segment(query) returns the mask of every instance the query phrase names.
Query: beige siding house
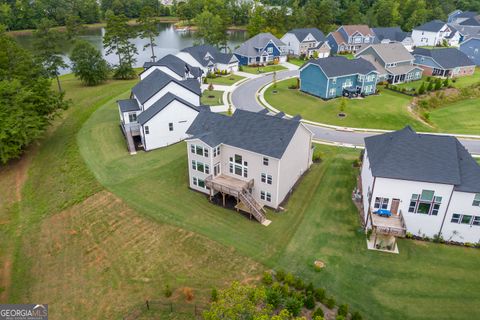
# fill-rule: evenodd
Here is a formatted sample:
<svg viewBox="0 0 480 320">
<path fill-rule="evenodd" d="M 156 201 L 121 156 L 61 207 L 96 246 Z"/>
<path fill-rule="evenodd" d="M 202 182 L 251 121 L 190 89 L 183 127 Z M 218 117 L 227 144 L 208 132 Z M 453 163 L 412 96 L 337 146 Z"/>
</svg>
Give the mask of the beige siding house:
<svg viewBox="0 0 480 320">
<path fill-rule="evenodd" d="M 202 110 L 187 132 L 191 136 L 187 141 L 189 172 L 189 184 L 192 189 L 205 193 L 212 197 L 216 196 L 220 197 L 225 205 L 226 198 L 230 197 L 236 200 L 236 209 L 246 212 L 267 226 L 269 222 L 264 215 L 264 206 L 278 209 L 298 180 L 309 168 L 312 163 L 312 149 L 311 145 L 312 133 L 301 123 L 299 118 L 289 119 L 268 115 L 263 112 L 257 113 L 239 110 L 231 117 Z"/>
</svg>

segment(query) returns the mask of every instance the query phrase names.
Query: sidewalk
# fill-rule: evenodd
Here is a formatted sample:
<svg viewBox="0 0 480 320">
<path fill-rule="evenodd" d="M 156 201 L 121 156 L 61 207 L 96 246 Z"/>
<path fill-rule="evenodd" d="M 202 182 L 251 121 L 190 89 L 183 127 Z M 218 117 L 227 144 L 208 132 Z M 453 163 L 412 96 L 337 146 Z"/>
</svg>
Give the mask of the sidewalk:
<svg viewBox="0 0 480 320">
<path fill-rule="evenodd" d="M 294 70 L 298 70 L 299 68 L 299 66 L 293 64 L 288 62 L 283 62 L 279 65 L 281 65 L 285 67 L 289 70 L 293 71 Z"/>
</svg>

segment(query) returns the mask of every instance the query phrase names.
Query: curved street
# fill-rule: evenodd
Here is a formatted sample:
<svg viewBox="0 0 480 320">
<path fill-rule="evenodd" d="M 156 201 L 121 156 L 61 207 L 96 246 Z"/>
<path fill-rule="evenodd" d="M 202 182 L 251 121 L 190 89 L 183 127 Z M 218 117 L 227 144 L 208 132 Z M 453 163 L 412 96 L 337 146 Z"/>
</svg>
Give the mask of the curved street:
<svg viewBox="0 0 480 320">
<path fill-rule="evenodd" d="M 262 76 L 250 79 L 238 85 L 233 91 L 231 97 L 232 103 L 235 108 L 257 112 L 265 108 L 257 101 L 257 94 L 261 88 L 273 81 L 272 73 Z M 360 147 L 364 146 L 364 138 L 378 133 L 372 132 L 348 131 L 344 131 L 312 124 L 305 124 L 314 134 L 314 139 L 337 144 L 343 144 Z M 480 155 L 480 140 L 459 138 L 463 145 L 474 155 Z M 276 77 L 278 81 L 291 77 L 300 75 L 298 70 L 278 71 Z"/>
</svg>

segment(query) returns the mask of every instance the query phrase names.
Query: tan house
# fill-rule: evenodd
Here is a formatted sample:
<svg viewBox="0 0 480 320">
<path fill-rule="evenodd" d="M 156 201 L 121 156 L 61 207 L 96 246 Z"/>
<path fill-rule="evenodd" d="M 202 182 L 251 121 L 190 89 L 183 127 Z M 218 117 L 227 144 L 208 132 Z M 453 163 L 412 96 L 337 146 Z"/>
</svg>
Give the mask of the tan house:
<svg viewBox="0 0 480 320">
<path fill-rule="evenodd" d="M 315 56 L 315 52 L 319 58 L 324 58 L 329 56 L 331 49 L 322 31 L 316 28 L 303 28 L 301 29 L 293 29 L 287 32 L 281 39 L 286 45 L 287 53 L 292 55 L 299 56 L 304 56 L 311 57 Z"/>
<path fill-rule="evenodd" d="M 237 109 L 231 117 L 202 110 L 190 127 L 187 132 L 190 136 L 187 140 L 187 145 L 189 172 L 189 184 L 190 188 L 220 199 L 224 206 L 229 199 L 234 201 L 236 209 L 249 214 L 266 226 L 271 222 L 265 218 L 263 206 L 278 209 L 298 180 L 309 168 L 312 163 L 312 147 L 311 142 L 313 134 L 300 122 L 300 117 L 289 119 L 282 118 L 283 114 L 276 116 L 267 115 L 265 111 L 257 113 Z"/>
</svg>

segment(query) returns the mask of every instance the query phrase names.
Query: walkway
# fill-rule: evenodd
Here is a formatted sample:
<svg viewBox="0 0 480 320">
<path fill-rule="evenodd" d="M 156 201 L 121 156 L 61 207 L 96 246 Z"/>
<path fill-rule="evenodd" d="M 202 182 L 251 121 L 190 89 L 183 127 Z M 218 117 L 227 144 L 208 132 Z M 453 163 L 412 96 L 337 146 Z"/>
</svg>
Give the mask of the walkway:
<svg viewBox="0 0 480 320">
<path fill-rule="evenodd" d="M 352 130 L 352 128 L 343 128 L 339 127 L 335 128 L 324 126 L 326 125 L 307 123 L 310 121 L 304 121 L 305 125 L 314 133 L 314 139 L 320 142 L 329 143 L 337 145 L 343 145 L 351 147 L 356 147 L 363 148 L 364 144 L 364 138 L 373 135 L 380 134 L 373 129 Z M 265 74 L 267 75 L 254 77 L 235 86 L 230 96 L 231 102 L 235 108 L 257 112 L 265 108 L 259 101 L 259 91 L 273 80 L 272 74 Z M 459 137 L 459 139 L 469 152 L 475 155 L 480 155 L 480 139 L 468 139 Z M 289 70 L 287 71 L 280 71 L 276 73 L 277 81 L 292 77 L 299 76 L 299 70 Z"/>
</svg>

